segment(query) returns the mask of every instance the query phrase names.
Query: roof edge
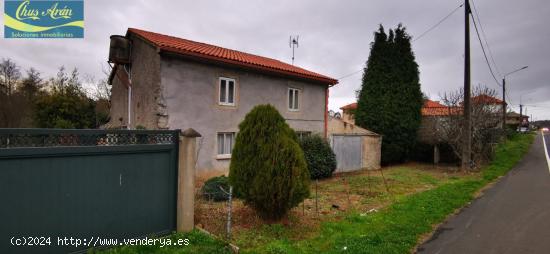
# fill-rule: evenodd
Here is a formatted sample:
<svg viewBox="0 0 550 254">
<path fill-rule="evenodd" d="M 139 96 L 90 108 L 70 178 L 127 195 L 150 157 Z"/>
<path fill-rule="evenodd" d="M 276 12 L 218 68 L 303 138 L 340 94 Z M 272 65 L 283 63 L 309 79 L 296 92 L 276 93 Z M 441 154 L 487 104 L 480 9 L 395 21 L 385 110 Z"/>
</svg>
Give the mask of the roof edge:
<svg viewBox="0 0 550 254">
<path fill-rule="evenodd" d="M 139 29 L 133 28 L 128 28 L 126 35 L 127 38 L 131 34 L 151 44 L 156 47 L 158 52 L 163 52 L 173 53 L 194 58 L 204 59 L 205 60 L 218 62 L 220 63 L 244 67 L 265 72 L 294 77 L 328 85 L 329 86 L 333 86 L 338 84 L 338 80 L 321 74 L 317 74 L 327 78 L 316 77 L 309 75 L 269 67 L 265 66 L 237 61 L 214 56 L 210 56 L 185 50 L 161 45 L 157 45 L 156 43 L 134 31 L 134 30 L 147 31 Z M 178 37 L 167 35 L 163 35 L 175 38 Z M 305 70 L 311 72 L 313 71 Z"/>
</svg>

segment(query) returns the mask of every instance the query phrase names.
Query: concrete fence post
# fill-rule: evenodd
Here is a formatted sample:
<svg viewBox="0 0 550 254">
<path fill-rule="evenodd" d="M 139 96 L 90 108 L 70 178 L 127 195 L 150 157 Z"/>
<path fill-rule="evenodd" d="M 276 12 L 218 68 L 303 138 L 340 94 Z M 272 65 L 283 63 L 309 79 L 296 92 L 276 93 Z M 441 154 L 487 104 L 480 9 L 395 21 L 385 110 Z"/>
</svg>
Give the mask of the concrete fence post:
<svg viewBox="0 0 550 254">
<path fill-rule="evenodd" d="M 198 132 L 191 128 L 184 131 L 180 134 L 179 141 L 178 170 L 177 206 L 177 232 L 188 232 L 194 229 L 194 202 L 196 159 L 196 138 L 201 136 Z"/>
</svg>

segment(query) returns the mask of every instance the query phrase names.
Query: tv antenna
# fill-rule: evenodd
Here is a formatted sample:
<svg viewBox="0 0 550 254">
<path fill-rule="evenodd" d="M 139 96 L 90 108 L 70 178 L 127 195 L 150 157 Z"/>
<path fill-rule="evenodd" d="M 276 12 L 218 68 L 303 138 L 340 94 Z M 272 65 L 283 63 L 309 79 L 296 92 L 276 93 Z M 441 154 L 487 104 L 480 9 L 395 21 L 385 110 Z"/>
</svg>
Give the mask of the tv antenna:
<svg viewBox="0 0 550 254">
<path fill-rule="evenodd" d="M 295 36 L 290 36 L 289 41 L 289 47 L 292 48 L 292 65 L 294 65 L 295 53 L 295 48 L 298 48 L 299 46 L 299 35 Z"/>
</svg>

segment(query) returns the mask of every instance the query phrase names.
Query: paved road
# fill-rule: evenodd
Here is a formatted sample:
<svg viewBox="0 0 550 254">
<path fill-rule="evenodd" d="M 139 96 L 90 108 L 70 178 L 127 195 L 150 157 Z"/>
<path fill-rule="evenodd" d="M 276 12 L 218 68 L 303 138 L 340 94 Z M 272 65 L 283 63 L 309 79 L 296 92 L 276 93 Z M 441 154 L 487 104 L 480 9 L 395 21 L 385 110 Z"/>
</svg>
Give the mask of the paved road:
<svg viewBox="0 0 550 254">
<path fill-rule="evenodd" d="M 486 254 L 493 253 L 497 254 L 540 253 L 546 254 L 550 253 L 550 173 L 544 151 L 542 137 L 539 133 L 530 150 L 518 165 L 492 188 L 486 191 L 484 195 L 473 202 L 459 214 L 440 226 L 432 238 L 419 247 L 418 253 L 449 253 L 466 254 L 481 253 Z M 547 147 L 550 150 L 550 133 L 545 135 Z"/>
</svg>

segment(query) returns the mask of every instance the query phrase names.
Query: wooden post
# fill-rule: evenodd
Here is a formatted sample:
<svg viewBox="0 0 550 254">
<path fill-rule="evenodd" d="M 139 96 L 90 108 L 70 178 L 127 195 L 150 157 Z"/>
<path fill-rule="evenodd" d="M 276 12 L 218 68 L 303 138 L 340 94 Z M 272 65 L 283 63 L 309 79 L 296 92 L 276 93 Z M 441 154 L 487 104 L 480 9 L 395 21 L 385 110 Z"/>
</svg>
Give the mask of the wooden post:
<svg viewBox="0 0 550 254">
<path fill-rule="evenodd" d="M 178 172 L 177 204 L 177 232 L 188 232 L 194 229 L 194 194 L 195 188 L 196 152 L 196 138 L 201 136 L 198 132 L 191 128 L 182 132 L 179 138 Z"/>
<path fill-rule="evenodd" d="M 433 158 L 433 163 L 435 164 L 439 164 L 440 158 L 440 152 L 439 147 L 436 143 L 433 148 L 434 148 L 433 153 L 434 151 Z"/>
</svg>

